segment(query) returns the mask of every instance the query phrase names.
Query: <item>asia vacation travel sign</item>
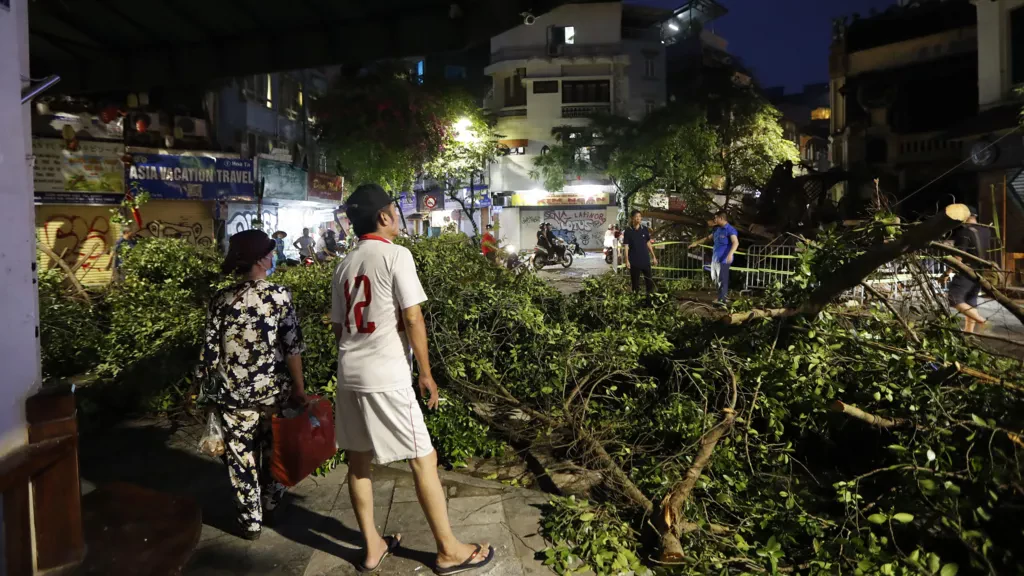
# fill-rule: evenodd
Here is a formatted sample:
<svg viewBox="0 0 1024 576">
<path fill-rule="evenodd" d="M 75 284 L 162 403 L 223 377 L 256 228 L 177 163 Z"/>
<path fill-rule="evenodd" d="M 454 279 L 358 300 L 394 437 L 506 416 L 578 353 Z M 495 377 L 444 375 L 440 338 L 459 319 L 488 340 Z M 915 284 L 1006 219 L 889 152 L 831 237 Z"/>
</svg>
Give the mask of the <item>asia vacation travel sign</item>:
<svg viewBox="0 0 1024 576">
<path fill-rule="evenodd" d="M 124 153 L 124 144 L 113 142 L 78 141 L 75 150 L 70 150 L 65 142 L 59 139 L 33 139 L 34 168 L 33 173 L 35 202 L 42 203 L 110 204 L 118 204 L 124 193 L 124 168 L 122 160 Z"/>
<path fill-rule="evenodd" d="M 132 162 L 125 171 L 129 189 L 136 193 L 146 191 L 155 199 L 251 200 L 255 197 L 253 161 L 244 159 L 218 158 L 207 156 L 188 156 L 153 154 L 132 154 Z"/>
<path fill-rule="evenodd" d="M 343 177 L 325 173 L 315 172 L 310 172 L 309 177 L 308 193 L 309 199 L 317 199 L 330 201 L 340 203 L 343 197 L 344 181 Z"/>
<path fill-rule="evenodd" d="M 306 171 L 296 168 L 291 163 L 262 158 L 258 159 L 259 178 L 264 182 L 264 199 L 299 200 L 303 201 L 307 199 L 307 175 Z"/>
</svg>

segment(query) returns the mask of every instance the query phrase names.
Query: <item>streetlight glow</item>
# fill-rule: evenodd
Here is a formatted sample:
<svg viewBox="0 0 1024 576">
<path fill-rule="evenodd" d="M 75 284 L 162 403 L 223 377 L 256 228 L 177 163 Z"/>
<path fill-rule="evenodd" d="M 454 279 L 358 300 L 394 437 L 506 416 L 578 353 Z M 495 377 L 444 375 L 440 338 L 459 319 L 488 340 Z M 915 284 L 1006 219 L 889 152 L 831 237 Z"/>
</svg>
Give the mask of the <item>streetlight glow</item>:
<svg viewBox="0 0 1024 576">
<path fill-rule="evenodd" d="M 454 124 L 453 128 L 455 132 L 455 141 L 462 143 L 471 143 L 479 141 L 479 136 L 472 129 L 473 121 L 467 117 L 462 117 Z"/>
</svg>

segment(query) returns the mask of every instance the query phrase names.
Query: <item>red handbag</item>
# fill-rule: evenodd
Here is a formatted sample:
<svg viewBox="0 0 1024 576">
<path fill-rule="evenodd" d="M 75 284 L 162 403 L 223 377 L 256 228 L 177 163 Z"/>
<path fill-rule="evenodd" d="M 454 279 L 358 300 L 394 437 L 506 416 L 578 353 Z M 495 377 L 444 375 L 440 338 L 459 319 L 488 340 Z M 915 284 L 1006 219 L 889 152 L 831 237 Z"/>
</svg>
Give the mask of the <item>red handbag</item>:
<svg viewBox="0 0 1024 576">
<path fill-rule="evenodd" d="M 312 402 L 299 415 L 289 418 L 274 416 L 272 420 L 272 429 L 273 451 L 271 465 L 271 473 L 275 480 L 286 486 L 295 486 L 336 454 L 335 425 L 332 406 L 329 401 L 314 397 Z"/>
</svg>

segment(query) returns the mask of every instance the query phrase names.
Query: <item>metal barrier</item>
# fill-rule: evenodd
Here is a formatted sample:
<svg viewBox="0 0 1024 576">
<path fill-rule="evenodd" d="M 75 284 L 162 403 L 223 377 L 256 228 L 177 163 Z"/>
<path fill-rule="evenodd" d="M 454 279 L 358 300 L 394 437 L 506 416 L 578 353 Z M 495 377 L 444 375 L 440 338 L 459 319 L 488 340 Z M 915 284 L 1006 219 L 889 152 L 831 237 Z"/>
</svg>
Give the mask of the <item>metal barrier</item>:
<svg viewBox="0 0 1024 576">
<path fill-rule="evenodd" d="M 658 259 L 658 266 L 651 266 L 654 278 L 660 280 L 692 280 L 700 283 L 702 287 L 710 284 L 710 277 L 707 271 L 711 260 L 711 252 L 709 247 L 702 246 L 690 248 L 687 242 L 662 242 L 654 244 L 655 254 Z"/>
<path fill-rule="evenodd" d="M 794 274 L 797 265 L 796 246 L 786 245 L 752 245 L 746 250 L 745 283 L 745 290 L 763 290 L 769 288 L 777 282 L 782 283 Z"/>
</svg>

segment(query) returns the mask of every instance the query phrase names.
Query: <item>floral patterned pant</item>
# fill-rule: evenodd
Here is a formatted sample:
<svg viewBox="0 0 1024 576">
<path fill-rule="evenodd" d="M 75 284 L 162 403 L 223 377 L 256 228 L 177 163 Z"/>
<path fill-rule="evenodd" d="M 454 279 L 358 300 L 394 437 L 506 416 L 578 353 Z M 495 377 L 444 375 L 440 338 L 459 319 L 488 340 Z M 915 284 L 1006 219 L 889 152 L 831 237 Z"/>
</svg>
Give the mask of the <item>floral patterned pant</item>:
<svg viewBox="0 0 1024 576">
<path fill-rule="evenodd" d="M 226 457 L 230 481 L 234 490 L 239 513 L 239 523 L 242 530 L 252 532 L 260 531 L 263 523 L 263 510 L 262 495 L 269 495 L 280 489 L 281 485 L 274 481 L 269 471 L 272 451 L 271 418 L 277 411 L 276 405 L 253 409 L 222 410 L 221 414 L 224 426 Z"/>
</svg>

